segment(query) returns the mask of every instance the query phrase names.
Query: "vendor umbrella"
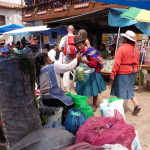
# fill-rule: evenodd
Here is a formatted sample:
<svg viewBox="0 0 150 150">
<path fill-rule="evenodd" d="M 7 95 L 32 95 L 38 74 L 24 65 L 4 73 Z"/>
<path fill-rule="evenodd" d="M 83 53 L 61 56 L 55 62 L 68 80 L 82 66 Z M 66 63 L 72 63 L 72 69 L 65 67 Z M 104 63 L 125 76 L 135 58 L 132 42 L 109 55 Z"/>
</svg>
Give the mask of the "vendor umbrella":
<svg viewBox="0 0 150 150">
<path fill-rule="evenodd" d="M 14 24 L 7 24 L 9 25 L 4 25 L 0 26 L 0 33 L 8 32 L 14 30 L 22 28 L 23 28 L 25 27 L 20 25 Z"/>
<path fill-rule="evenodd" d="M 134 8 L 136 7 L 132 7 L 127 10 L 122 14 L 120 15 L 123 17 L 130 19 L 139 21 L 144 22 L 150 22 L 150 11 L 144 9 Z"/>
<path fill-rule="evenodd" d="M 142 22 L 138 22 L 136 25 L 136 27 L 142 31 L 149 36 L 150 36 L 150 11 L 146 10 L 133 7 L 129 8 L 128 10 L 121 14 L 121 16 L 126 18 L 134 20 L 140 21 Z M 145 53 L 143 53 L 140 66 L 139 70 L 141 71 L 141 65 L 142 65 Z M 144 27 L 145 29 L 142 28 Z"/>
</svg>

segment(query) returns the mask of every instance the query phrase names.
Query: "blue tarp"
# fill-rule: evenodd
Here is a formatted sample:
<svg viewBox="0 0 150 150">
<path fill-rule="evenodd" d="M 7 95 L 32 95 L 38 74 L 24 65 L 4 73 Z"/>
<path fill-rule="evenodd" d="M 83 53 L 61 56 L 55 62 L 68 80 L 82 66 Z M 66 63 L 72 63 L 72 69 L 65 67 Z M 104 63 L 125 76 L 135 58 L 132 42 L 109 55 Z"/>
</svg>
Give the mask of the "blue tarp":
<svg viewBox="0 0 150 150">
<path fill-rule="evenodd" d="M 61 27 L 50 29 L 52 28 L 44 28 L 47 26 L 43 27 L 45 26 L 38 26 L 36 27 L 27 27 L 23 29 L 20 29 L 4 33 L 2 34 L 7 35 L 13 35 L 28 34 L 34 34 L 41 35 L 45 35 L 49 36 L 52 32 L 58 32 L 56 33 L 62 36 L 66 35 L 67 33 L 67 28 L 63 26 Z"/>
<path fill-rule="evenodd" d="M 0 33 L 2 33 L 14 30 L 22 28 L 23 28 L 25 27 L 20 25 L 14 24 L 10 24 L 6 25 L 0 26 Z"/>
<path fill-rule="evenodd" d="M 150 36 L 150 23 L 146 22 L 137 22 L 137 24 L 135 24 L 136 28 L 137 28 L 142 32 L 147 35 Z"/>
<path fill-rule="evenodd" d="M 147 35 L 150 36 L 150 23 L 144 22 L 139 22 L 135 20 L 131 20 L 126 18 L 121 17 L 120 15 L 125 11 L 126 11 L 126 9 L 122 9 L 110 8 L 108 16 L 108 22 L 109 26 L 119 27 L 123 27 L 133 25 L 135 24 L 136 28 L 137 28 L 142 32 Z"/>
<path fill-rule="evenodd" d="M 42 35 L 47 35 L 47 36 L 51 34 L 53 32 L 58 32 L 56 33 L 62 36 L 66 35 L 67 33 L 67 28 L 65 27 L 58 27 L 60 28 L 52 29 L 44 31 L 41 32 Z M 37 33 L 33 32 L 35 33 L 32 34 L 39 34 Z M 31 31 L 31 33 L 32 33 L 32 32 Z"/>
<path fill-rule="evenodd" d="M 135 7 L 139 8 L 144 9 L 150 10 L 150 0 L 93 0 L 96 1 L 101 2 L 109 4 L 115 4 L 128 6 Z"/>
<path fill-rule="evenodd" d="M 125 11 L 127 10 L 125 9 L 120 9 L 114 8 L 110 8 L 108 16 L 108 22 L 109 26 L 119 27 L 123 27 L 132 25 L 137 23 L 137 21 L 135 20 L 130 20 L 126 18 L 121 17 L 120 15 Z"/>
</svg>

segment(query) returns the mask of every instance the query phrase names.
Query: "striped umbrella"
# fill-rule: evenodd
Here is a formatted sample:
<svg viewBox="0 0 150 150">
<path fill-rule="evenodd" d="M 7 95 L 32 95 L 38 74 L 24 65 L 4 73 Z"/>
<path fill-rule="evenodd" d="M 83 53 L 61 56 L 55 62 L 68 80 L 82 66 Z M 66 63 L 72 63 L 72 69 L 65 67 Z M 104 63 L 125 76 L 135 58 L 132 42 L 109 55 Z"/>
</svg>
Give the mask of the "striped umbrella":
<svg viewBox="0 0 150 150">
<path fill-rule="evenodd" d="M 150 22 L 150 11 L 144 9 L 134 8 L 136 7 L 132 7 L 130 8 L 120 15 L 123 17 L 128 18 L 130 19 L 139 21 L 144 22 Z"/>
</svg>

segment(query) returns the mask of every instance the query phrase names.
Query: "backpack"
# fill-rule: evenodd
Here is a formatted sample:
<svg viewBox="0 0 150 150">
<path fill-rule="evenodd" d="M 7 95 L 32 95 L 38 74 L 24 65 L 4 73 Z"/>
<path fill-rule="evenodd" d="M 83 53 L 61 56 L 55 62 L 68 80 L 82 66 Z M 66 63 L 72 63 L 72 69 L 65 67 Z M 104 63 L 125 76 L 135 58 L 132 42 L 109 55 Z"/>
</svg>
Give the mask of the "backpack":
<svg viewBox="0 0 150 150">
<path fill-rule="evenodd" d="M 73 45 L 74 41 L 74 35 L 68 35 L 70 36 L 66 36 L 65 42 L 64 45 L 64 49 L 63 54 L 68 56 L 70 58 L 75 58 L 75 46 Z"/>
</svg>

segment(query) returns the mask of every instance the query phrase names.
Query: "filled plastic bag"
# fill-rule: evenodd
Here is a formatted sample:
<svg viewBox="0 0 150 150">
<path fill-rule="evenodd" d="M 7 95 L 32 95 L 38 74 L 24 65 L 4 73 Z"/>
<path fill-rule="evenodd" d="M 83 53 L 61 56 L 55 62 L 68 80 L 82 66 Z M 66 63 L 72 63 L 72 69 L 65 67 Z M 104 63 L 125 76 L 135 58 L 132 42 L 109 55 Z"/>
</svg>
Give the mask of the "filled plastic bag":
<svg viewBox="0 0 150 150">
<path fill-rule="evenodd" d="M 67 130 L 72 133 L 75 134 L 76 134 L 77 131 L 80 126 L 83 125 L 86 120 L 85 118 L 85 114 L 81 112 L 81 109 L 77 109 L 74 108 L 70 109 L 69 109 L 66 117 L 64 125 L 66 129 Z"/>
<path fill-rule="evenodd" d="M 103 146 L 98 146 L 92 145 L 88 143 L 84 142 L 82 142 L 77 144 L 76 144 L 63 149 L 64 150 L 128 150 L 128 149 L 119 144 L 106 144 Z"/>
<path fill-rule="evenodd" d="M 102 117 L 112 117 L 116 114 L 114 114 L 114 110 L 118 110 L 120 112 L 124 119 L 125 121 L 124 107 L 123 108 L 124 101 L 123 99 L 117 98 L 112 98 L 108 99 L 104 99 L 103 102 L 103 103 L 100 104 L 100 112 Z"/>
<path fill-rule="evenodd" d="M 105 150 L 128 150 L 128 149 L 120 144 L 104 144 L 106 145 L 102 146 L 104 149 Z"/>
<path fill-rule="evenodd" d="M 67 93 L 66 95 L 72 98 L 74 102 L 74 108 L 80 108 L 85 115 L 86 119 L 88 119 L 90 117 L 94 116 L 94 115 L 92 107 L 87 104 L 88 99 L 89 98 L 85 96 L 70 94 L 72 93 Z"/>
<path fill-rule="evenodd" d="M 100 146 L 99 146 L 89 145 L 91 144 L 84 142 L 83 142 L 76 144 L 65 148 L 62 150 L 103 150 L 105 149 Z"/>
<path fill-rule="evenodd" d="M 119 100 L 123 100 L 121 99 L 123 98 L 113 97 L 108 99 L 109 103 Z"/>
<path fill-rule="evenodd" d="M 132 144 L 132 150 L 143 150 L 141 146 L 138 134 L 137 130 L 136 132 L 135 130 L 136 136 L 133 141 Z"/>
<path fill-rule="evenodd" d="M 102 146 L 106 144 L 120 144 L 125 147 L 131 150 L 131 146 L 134 138 L 135 138 L 135 130 L 133 126 L 126 123 L 120 113 L 116 110 L 115 111 L 115 117 L 91 117 L 81 126 L 76 134 L 76 143 L 85 142 L 86 142 L 93 145 L 98 145 Z"/>
<path fill-rule="evenodd" d="M 74 81 L 79 82 L 84 82 L 85 80 L 84 74 L 85 75 L 83 67 L 79 66 L 75 69 Z"/>
</svg>

